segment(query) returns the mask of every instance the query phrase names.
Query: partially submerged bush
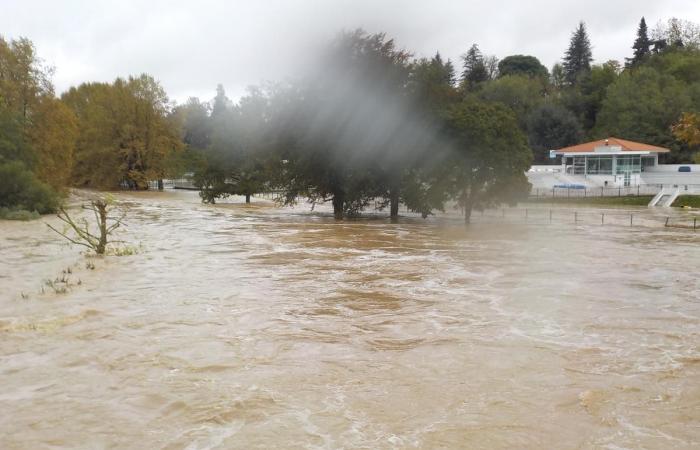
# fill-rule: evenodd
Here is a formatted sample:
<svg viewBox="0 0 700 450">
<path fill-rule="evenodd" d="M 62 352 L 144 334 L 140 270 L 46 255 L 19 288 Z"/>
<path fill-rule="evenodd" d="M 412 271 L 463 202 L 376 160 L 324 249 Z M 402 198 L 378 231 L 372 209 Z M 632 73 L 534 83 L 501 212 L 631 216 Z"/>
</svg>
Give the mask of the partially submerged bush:
<svg viewBox="0 0 700 450">
<path fill-rule="evenodd" d="M 125 212 L 117 217 L 109 215 L 111 206 L 113 202 L 111 198 L 98 198 L 91 200 L 89 204 L 81 206 L 82 208 L 93 212 L 96 220 L 98 231 L 92 233 L 87 218 L 74 219 L 69 215 L 65 209 L 61 206 L 57 217 L 66 224 L 61 232 L 49 224 L 46 225 L 54 231 L 65 238 L 72 243 L 86 247 L 96 252 L 96 254 L 103 255 L 107 248 L 108 242 L 108 238 L 115 229 L 122 225 Z M 73 231 L 73 236 L 68 235 L 68 231 Z"/>
<path fill-rule="evenodd" d="M 22 210 L 29 213 L 34 212 L 42 215 L 56 211 L 59 204 L 59 198 L 56 192 L 48 185 L 38 180 L 34 174 L 20 161 L 10 161 L 8 162 L 0 162 L 0 208 L 6 208 L 5 214 L 17 213 Z M 20 217 L 29 217 L 25 214 L 18 213 Z"/>
</svg>

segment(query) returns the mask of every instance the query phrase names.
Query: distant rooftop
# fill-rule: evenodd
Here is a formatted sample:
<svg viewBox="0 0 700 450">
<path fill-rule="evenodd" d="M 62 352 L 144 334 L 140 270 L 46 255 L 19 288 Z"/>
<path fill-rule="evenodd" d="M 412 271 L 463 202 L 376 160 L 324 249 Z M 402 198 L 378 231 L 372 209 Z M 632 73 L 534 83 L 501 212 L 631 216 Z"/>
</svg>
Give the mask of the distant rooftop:
<svg viewBox="0 0 700 450">
<path fill-rule="evenodd" d="M 642 143 L 612 137 L 580 144 L 563 148 L 556 151 L 557 154 L 568 153 L 597 153 L 604 152 L 606 147 L 610 147 L 610 152 L 628 151 L 631 152 L 645 152 L 666 153 L 670 151 L 669 149 Z"/>
</svg>

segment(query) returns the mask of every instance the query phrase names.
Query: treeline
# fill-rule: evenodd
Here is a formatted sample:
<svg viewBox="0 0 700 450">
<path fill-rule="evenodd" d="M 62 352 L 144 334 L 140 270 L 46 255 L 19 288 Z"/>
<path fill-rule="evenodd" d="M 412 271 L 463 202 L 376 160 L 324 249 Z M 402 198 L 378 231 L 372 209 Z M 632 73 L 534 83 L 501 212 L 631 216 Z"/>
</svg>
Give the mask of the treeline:
<svg viewBox="0 0 700 450">
<path fill-rule="evenodd" d="M 472 207 L 482 208 L 504 201 L 516 201 L 530 190 L 522 173 L 532 162 L 549 163 L 549 150 L 603 137 L 618 136 L 671 148 L 667 162 L 690 162 L 699 147 L 686 137 L 696 127 L 700 101 L 700 29 L 693 23 L 673 19 L 649 32 L 642 18 L 636 38 L 631 40 L 632 54 L 623 65 L 615 61 L 593 65 L 593 49 L 584 23 L 575 28 L 561 62 L 549 70 L 534 56 L 512 55 L 501 59 L 483 54 L 475 43 L 462 58 L 462 70 L 458 73 L 452 62 L 441 57 L 415 59 L 382 34 L 369 35 L 361 31 L 341 34 L 306 79 L 254 89 L 236 105 L 228 99 L 220 85 L 211 104 L 193 99 L 181 109 L 187 145 L 205 155 L 206 165 L 195 172 L 205 202 L 229 195 L 249 195 L 260 190 L 278 189 L 289 204 L 301 197 L 322 201 L 331 200 L 337 217 L 356 214 L 377 198 L 395 217 L 400 202 L 425 216 L 443 208 L 450 199 L 464 208 L 467 220 Z"/>
<path fill-rule="evenodd" d="M 116 80 L 112 83 L 87 83 L 71 89 L 57 99 L 51 80 L 52 69 L 42 64 L 31 41 L 24 38 L 8 41 L 0 37 L 0 217 L 10 217 L 17 211 L 51 212 L 56 209 L 66 188 L 72 186 L 105 189 L 128 188 L 146 189 L 149 181 L 180 174 L 184 169 L 181 127 L 173 114 L 172 107 L 163 89 L 152 77 L 145 75 Z"/>
<path fill-rule="evenodd" d="M 234 104 L 220 85 L 212 102 L 191 99 L 182 105 L 173 105 L 160 85 L 148 75 L 102 83 L 85 83 L 55 98 L 50 70 L 40 63 L 29 40 L 0 41 L 0 207 L 52 211 L 66 186 L 145 189 L 154 181 L 193 171 L 204 201 L 211 202 L 229 195 L 250 195 L 274 189 L 288 205 L 302 198 L 315 202 L 331 200 L 336 218 L 357 214 L 371 202 L 378 201 L 396 217 L 399 203 L 426 216 L 453 200 L 464 209 L 467 221 L 472 209 L 518 200 L 530 191 L 524 173 L 532 162 L 548 163 L 548 150 L 612 135 L 672 148 L 666 162 L 689 162 L 696 156 L 700 139 L 700 28 L 691 22 L 673 19 L 649 31 L 643 18 L 635 38 L 631 37 L 632 54 L 623 64 L 613 61 L 593 65 L 593 49 L 584 23 L 575 29 L 561 63 L 548 70 L 534 55 L 510 55 L 501 59 L 483 54 L 476 43 L 463 55 L 460 70 L 439 55 L 417 59 L 384 35 L 360 31 L 341 33 L 302 78 L 256 87 Z"/>
</svg>

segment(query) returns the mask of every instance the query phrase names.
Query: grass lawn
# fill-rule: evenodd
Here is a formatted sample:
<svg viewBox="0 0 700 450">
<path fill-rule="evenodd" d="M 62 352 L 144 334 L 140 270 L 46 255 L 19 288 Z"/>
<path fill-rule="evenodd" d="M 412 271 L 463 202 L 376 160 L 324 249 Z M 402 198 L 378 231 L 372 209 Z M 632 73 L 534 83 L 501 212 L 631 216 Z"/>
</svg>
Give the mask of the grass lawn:
<svg viewBox="0 0 700 450">
<path fill-rule="evenodd" d="M 681 207 L 686 206 L 694 208 L 700 208 L 700 195 L 680 195 L 674 202 L 672 206 L 677 207 Z"/>
<path fill-rule="evenodd" d="M 569 197 L 541 198 L 529 199 L 524 203 L 549 204 L 561 204 L 584 205 L 603 205 L 626 206 L 647 206 L 653 197 L 654 196 L 626 196 L 616 197 Z"/>
</svg>

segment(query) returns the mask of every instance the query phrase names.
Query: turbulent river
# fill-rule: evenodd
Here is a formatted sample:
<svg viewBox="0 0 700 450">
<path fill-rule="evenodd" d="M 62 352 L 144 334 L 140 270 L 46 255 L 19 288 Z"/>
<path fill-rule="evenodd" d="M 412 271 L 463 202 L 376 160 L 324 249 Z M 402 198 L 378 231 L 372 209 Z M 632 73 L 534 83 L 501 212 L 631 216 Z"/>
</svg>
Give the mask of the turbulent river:
<svg viewBox="0 0 700 450">
<path fill-rule="evenodd" d="M 138 248 L 136 255 L 87 258 L 44 226 L 55 218 L 26 222 L 0 222 L 0 443 L 1 449 L 402 449 L 406 448 L 541 449 L 700 448 L 700 232 L 664 227 L 657 213 L 636 209 L 634 226 L 622 215 L 618 223 L 600 225 L 599 210 L 587 209 L 590 219 L 575 224 L 559 209 L 551 225 L 542 210 L 524 220 L 474 215 L 474 223 L 466 228 L 457 217 L 403 218 L 396 225 L 379 216 L 336 223 L 325 210 L 278 208 L 261 198 L 251 204 L 202 205 L 192 191 L 116 195 L 128 209 L 127 226 L 119 237 Z M 692 221 L 693 212 L 674 212 L 675 217 Z"/>
</svg>

